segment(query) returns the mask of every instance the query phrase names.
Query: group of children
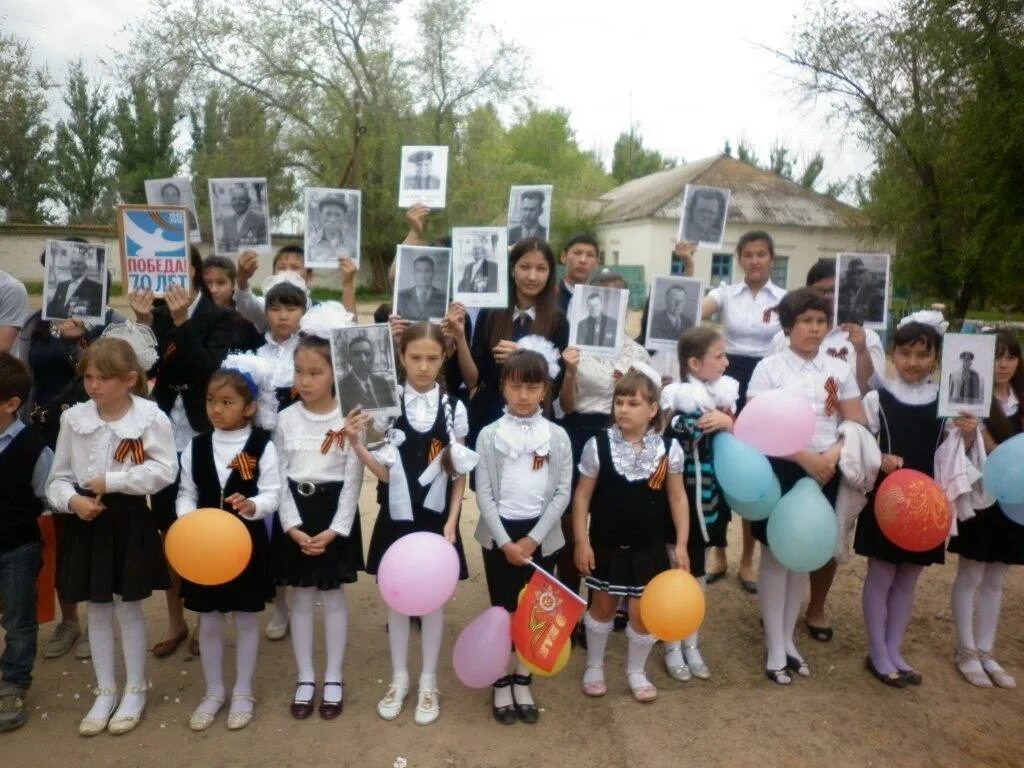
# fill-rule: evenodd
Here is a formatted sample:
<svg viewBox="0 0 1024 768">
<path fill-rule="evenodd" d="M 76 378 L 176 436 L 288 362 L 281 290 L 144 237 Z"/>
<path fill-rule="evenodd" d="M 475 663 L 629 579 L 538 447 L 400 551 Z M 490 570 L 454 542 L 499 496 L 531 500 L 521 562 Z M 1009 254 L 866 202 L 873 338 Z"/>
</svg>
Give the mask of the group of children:
<svg viewBox="0 0 1024 768">
<path fill-rule="evenodd" d="M 388 547 L 405 534 L 423 530 L 444 536 L 458 552 L 461 580 L 469 576 L 458 522 L 470 471 L 481 517 L 476 528 L 491 605 L 512 611 L 535 566 L 551 572 L 564 541 L 562 517 L 571 515 L 573 559 L 591 594 L 583 622 L 587 658 L 581 688 L 587 697 L 606 695 L 605 652 L 620 605 L 628 614 L 626 680 L 634 700 L 647 703 L 658 696 L 646 666 L 655 641 L 638 610 L 645 586 L 656 574 L 675 566 L 703 580 L 707 527 L 721 508 L 710 438 L 733 427 L 738 395 L 720 334 L 706 326 L 683 331 L 678 343 L 679 381 L 667 386 L 654 368 L 639 361 L 616 373 L 609 425 L 584 442 L 574 489 L 572 441 L 549 416 L 562 374 L 564 315 L 557 309 L 552 251 L 543 241 L 530 240 L 512 248 L 510 309 L 481 312 L 470 358 L 460 307 L 443 324 L 393 322 L 401 379 L 398 418 L 375 427 L 386 439 L 367 445 L 368 415 L 339 410 L 329 341 L 331 329 L 353 325 L 354 315 L 335 301 L 312 306 L 302 274 L 286 269 L 265 282 L 259 333 L 245 332 L 229 308 L 232 292 L 209 284 L 234 266 L 225 260 L 195 264 L 191 291 L 169 291 L 162 305 L 143 293 L 130 299 L 138 324 L 113 325 L 84 351 L 79 364 L 86 400 L 63 411 L 54 454 L 16 416 L 32 384 L 26 367 L 9 355 L 0 356 L 0 505 L 0 585 L 6 633 L 0 708 L 22 707 L 34 656 L 34 581 L 40 549 L 35 517 L 47 506 L 65 518 L 58 549 L 57 591 L 63 602 L 85 602 L 96 685 L 94 702 L 78 727 L 81 734 L 126 733 L 140 723 L 147 702 L 146 632 L 141 603 L 155 590 L 179 591 L 185 609 L 198 613 L 198 646 L 207 690 L 188 721 L 193 730 L 209 729 L 227 702 L 227 728 L 243 729 L 253 718 L 260 613 L 273 600 L 276 625 L 290 632 L 297 673 L 291 715 L 334 719 L 344 708 L 343 664 L 348 622 L 345 589 L 363 571 L 374 576 Z M 892 341 L 895 378 L 863 398 L 850 364 L 825 353 L 831 306 L 812 289 L 787 293 L 775 307 L 789 346 L 756 364 L 746 397 L 780 389 L 805 395 L 815 410 L 815 435 L 803 451 L 771 462 L 784 494 L 803 477 L 812 477 L 834 504 L 841 480 L 842 423 L 862 425 L 876 435 L 883 455 L 878 481 L 902 466 L 933 474 L 935 451 L 946 441 L 958 441 L 966 455 L 982 440 L 986 450 L 1022 431 L 1020 346 L 1000 333 L 992 415 L 983 425 L 966 416 L 947 423 L 937 417 L 937 387 L 928 380 L 939 359 L 943 330 L 926 315 L 901 324 Z M 975 685 L 1015 684 L 991 655 L 1006 565 L 1024 561 L 1024 530 L 991 507 L 962 522 L 949 548 L 961 557 L 952 599 L 959 642 L 955 663 Z M 869 671 L 888 686 L 920 685 L 921 676 L 900 652 L 922 566 L 943 561 L 943 548 L 916 554 L 897 548 L 880 533 L 870 498 L 856 525 L 855 551 L 869 559 L 863 594 Z M 163 561 L 160 535 L 173 520 L 204 506 L 224 509 L 242 520 L 252 541 L 252 557 L 243 572 L 227 584 L 212 587 L 181 581 Z M 772 553 L 761 522 L 753 531 L 762 544 L 758 592 L 766 640 L 765 674 L 782 686 L 811 672 L 793 637 L 808 576 L 786 568 Z M 423 654 L 413 720 L 426 726 L 440 715 L 437 671 L 444 631 L 443 608 L 419 618 Z M 411 618 L 389 608 L 387 626 L 393 676 L 376 710 L 386 721 L 399 717 L 411 688 L 408 660 Z M 513 653 L 509 673 L 494 682 L 492 714 L 499 723 L 538 722 L 529 668 Z M 676 680 L 710 677 L 695 635 L 665 646 L 664 669 Z M 379 508 L 365 555 L 357 505 L 365 467 L 376 477 Z M 223 672 L 224 624 L 230 612 L 236 629 L 236 675 L 229 698 Z M 459 392 L 444 390 L 454 362 L 482 417 L 472 422 Z M 314 607 L 322 604 L 326 654 L 322 675 L 314 666 Z M 120 631 L 126 678 L 120 687 L 115 674 L 115 618 Z"/>
</svg>

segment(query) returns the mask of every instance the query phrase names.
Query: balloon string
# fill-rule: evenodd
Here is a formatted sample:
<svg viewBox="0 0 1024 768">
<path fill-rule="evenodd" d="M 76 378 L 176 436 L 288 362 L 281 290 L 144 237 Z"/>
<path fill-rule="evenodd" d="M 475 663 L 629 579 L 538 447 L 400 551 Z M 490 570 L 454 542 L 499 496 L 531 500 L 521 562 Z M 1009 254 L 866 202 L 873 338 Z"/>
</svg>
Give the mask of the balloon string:
<svg viewBox="0 0 1024 768">
<path fill-rule="evenodd" d="M 573 597 L 576 601 L 585 606 L 588 603 L 574 591 L 570 589 L 563 583 L 536 563 L 530 558 L 526 558 L 526 562 L 536 570 L 542 573 L 552 581 L 559 585 L 564 590 Z"/>
</svg>

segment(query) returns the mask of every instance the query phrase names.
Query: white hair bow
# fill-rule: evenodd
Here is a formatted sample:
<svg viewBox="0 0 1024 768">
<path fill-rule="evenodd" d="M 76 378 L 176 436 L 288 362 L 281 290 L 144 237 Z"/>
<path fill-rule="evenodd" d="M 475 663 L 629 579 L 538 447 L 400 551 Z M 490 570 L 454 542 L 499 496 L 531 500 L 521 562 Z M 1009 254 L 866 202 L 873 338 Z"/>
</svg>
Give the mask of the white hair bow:
<svg viewBox="0 0 1024 768">
<path fill-rule="evenodd" d="M 157 345 L 157 340 L 153 332 L 149 327 L 134 322 L 129 319 L 121 323 L 112 323 L 102 332 L 101 337 L 119 339 L 129 344 L 135 354 L 142 369 L 147 372 L 156 364 L 158 357 L 156 349 Z"/>
<path fill-rule="evenodd" d="M 520 339 L 517 343 L 520 349 L 534 352 L 539 354 L 546 360 L 548 367 L 548 374 L 551 379 L 556 379 L 560 370 L 560 354 L 555 345 L 545 338 L 539 335 L 531 334 Z"/>
</svg>

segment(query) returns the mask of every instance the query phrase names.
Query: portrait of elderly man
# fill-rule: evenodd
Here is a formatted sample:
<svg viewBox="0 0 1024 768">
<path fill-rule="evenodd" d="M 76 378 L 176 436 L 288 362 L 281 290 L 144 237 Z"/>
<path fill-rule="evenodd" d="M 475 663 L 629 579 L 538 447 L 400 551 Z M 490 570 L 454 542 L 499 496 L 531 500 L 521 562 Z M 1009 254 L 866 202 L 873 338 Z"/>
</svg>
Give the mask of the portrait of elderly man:
<svg viewBox="0 0 1024 768">
<path fill-rule="evenodd" d="M 339 193 L 332 193 L 322 196 L 317 204 L 319 229 L 314 232 L 315 239 L 307 245 L 306 251 L 308 259 L 314 264 L 333 263 L 341 256 L 353 256 L 348 234 L 346 230 L 348 207 L 345 197 Z"/>
<path fill-rule="evenodd" d="M 666 291 L 664 297 L 664 303 L 661 309 L 655 311 L 651 321 L 650 336 L 657 339 L 669 339 L 676 340 L 682 332 L 694 327 L 696 311 L 694 307 L 687 309 L 687 298 L 685 286 L 673 283 Z"/>
<path fill-rule="evenodd" d="M 880 322 L 884 320 L 884 311 L 885 299 L 884 292 L 873 282 L 871 273 L 861 258 L 851 258 L 844 274 L 841 276 L 837 303 L 836 324 L 851 323 L 862 325 L 869 322 Z"/>
<path fill-rule="evenodd" d="M 576 343 L 585 346 L 615 347 L 617 338 L 617 319 L 604 313 L 604 298 L 600 292 L 594 291 L 588 293 L 586 297 L 586 316 L 577 324 Z"/>
<path fill-rule="evenodd" d="M 433 283 L 435 275 L 435 261 L 430 255 L 422 254 L 413 259 L 413 286 L 398 292 L 396 299 L 396 314 L 407 320 L 416 321 L 444 317 L 447 310 L 446 302 L 447 297 L 445 292 L 435 287 Z"/>
<path fill-rule="evenodd" d="M 457 287 L 457 292 L 493 293 L 498 290 L 498 265 L 496 261 L 487 258 L 490 251 L 483 242 L 477 240 L 471 248 L 472 261 L 465 266 L 462 276 Z"/>
<path fill-rule="evenodd" d="M 684 230 L 682 240 L 689 242 L 718 243 L 722 241 L 724 229 L 727 203 L 725 194 L 720 189 L 704 188 L 697 188 L 692 191 L 687 201 Z"/>
<path fill-rule="evenodd" d="M 88 264 L 87 249 L 74 247 L 70 252 L 68 269 L 72 278 L 59 283 L 47 304 L 47 318 L 98 317 L 103 316 L 103 287 L 101 283 L 88 277 Z"/>
<path fill-rule="evenodd" d="M 160 187 L 160 201 L 163 205 L 178 206 L 184 205 L 189 206 L 188 217 L 188 226 L 190 231 L 197 231 L 199 228 L 198 223 L 189 203 L 183 203 L 181 190 L 177 184 L 172 181 L 164 182 Z"/>
<path fill-rule="evenodd" d="M 432 174 L 433 152 L 429 150 L 419 150 L 410 154 L 407 162 L 413 166 L 413 173 L 406 175 L 403 180 L 403 187 L 408 190 L 435 190 L 440 189 L 441 183 L 439 178 Z"/>
<path fill-rule="evenodd" d="M 220 250 L 227 252 L 235 252 L 247 247 L 269 244 L 267 225 L 264 215 L 257 209 L 252 207 L 252 200 L 248 186 L 244 184 L 234 184 L 230 190 L 230 203 L 233 214 L 221 218 L 221 235 Z"/>
<path fill-rule="evenodd" d="M 523 239 L 530 238 L 547 239 L 547 228 L 540 221 L 546 200 L 545 191 L 535 189 L 524 191 L 520 197 L 519 210 L 520 224 L 509 228 L 508 240 L 510 246 Z"/>
<path fill-rule="evenodd" d="M 373 344 L 368 336 L 360 334 L 351 338 L 348 342 L 345 360 L 351 370 L 340 380 L 339 393 L 341 408 L 346 413 L 357 406 L 366 409 L 373 409 L 394 406 L 396 401 L 395 388 L 386 377 L 373 373 L 375 354 Z"/>
</svg>

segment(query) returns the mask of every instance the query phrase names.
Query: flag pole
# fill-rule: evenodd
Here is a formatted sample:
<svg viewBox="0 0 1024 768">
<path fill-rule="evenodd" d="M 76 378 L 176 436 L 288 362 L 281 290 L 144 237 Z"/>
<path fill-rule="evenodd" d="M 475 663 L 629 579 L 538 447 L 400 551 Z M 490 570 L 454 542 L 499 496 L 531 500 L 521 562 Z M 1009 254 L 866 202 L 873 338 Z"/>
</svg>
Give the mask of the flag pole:
<svg viewBox="0 0 1024 768">
<path fill-rule="evenodd" d="M 530 558 L 526 558 L 526 562 L 536 570 L 542 573 L 557 584 L 577 601 L 585 607 L 587 604 L 586 600 L 579 596 L 575 591 L 570 589 L 563 583 L 536 563 Z"/>
</svg>

